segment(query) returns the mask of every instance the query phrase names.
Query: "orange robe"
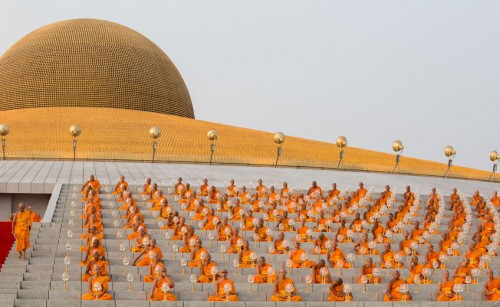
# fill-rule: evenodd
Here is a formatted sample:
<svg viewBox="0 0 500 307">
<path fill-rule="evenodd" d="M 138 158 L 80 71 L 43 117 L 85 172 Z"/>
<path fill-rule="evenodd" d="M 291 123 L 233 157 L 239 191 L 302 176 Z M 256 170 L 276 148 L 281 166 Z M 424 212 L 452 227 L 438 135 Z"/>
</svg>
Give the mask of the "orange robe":
<svg viewBox="0 0 500 307">
<path fill-rule="evenodd" d="M 87 293 L 82 296 L 82 300 L 108 300 L 112 300 L 112 296 L 110 293 L 106 292 L 105 294 L 101 295 L 104 289 L 108 290 L 108 281 L 111 279 L 107 276 L 100 276 L 98 277 L 94 277 L 91 284 L 91 292 Z M 96 293 L 94 289 L 96 283 L 98 283 L 98 281 L 101 285 L 102 290 Z M 100 297 L 96 299 L 96 295 Z"/>
<path fill-rule="evenodd" d="M 279 296 L 276 294 L 273 295 L 270 300 L 276 302 L 285 302 L 289 300 L 295 302 L 302 301 L 302 299 L 300 296 L 296 295 L 291 296 L 288 300 L 288 294 L 286 291 L 286 286 L 289 284 L 295 285 L 294 284 L 292 279 L 287 278 L 287 279 L 278 282 L 278 294 L 287 296 L 287 298 L 283 298 Z M 294 285 L 294 291 L 296 289 Z"/>
<path fill-rule="evenodd" d="M 310 260 L 309 259 L 304 261 L 300 259 L 302 254 L 306 254 L 304 250 L 300 249 L 297 250 L 292 252 L 291 254 L 292 264 L 292 268 L 312 268 L 312 267 L 314 264 L 314 262 Z"/>
<path fill-rule="evenodd" d="M 406 301 L 410 300 L 409 299 L 408 295 L 401 292 L 400 291 L 400 286 L 406 282 L 400 278 L 399 280 L 395 281 L 392 286 L 390 292 L 392 296 L 392 299 L 390 299 L 388 295 L 385 295 L 384 297 L 384 301 L 402 301 L 404 297 L 405 302 Z"/>
<path fill-rule="evenodd" d="M 343 284 L 342 284 L 335 287 L 335 292 L 334 292 L 330 290 L 330 295 L 327 300 L 330 301 L 344 301 L 346 300 L 346 296 L 350 296 L 350 292 L 349 294 L 342 295 L 338 295 L 335 293 L 341 293 L 343 294 L 344 287 Z"/>
<path fill-rule="evenodd" d="M 486 300 L 489 301 L 496 301 L 500 299 L 500 278 L 494 278 L 491 282 L 487 282 L 487 288 L 488 292 L 493 292 L 493 293 L 487 296 Z"/>
<path fill-rule="evenodd" d="M 161 272 L 164 267 L 164 265 L 162 262 L 158 262 L 155 266 L 152 271 L 152 275 L 148 274 L 149 275 L 144 275 L 144 279 L 143 277 L 144 282 L 151 282 L 155 281 L 155 279 L 160 277 L 161 275 L 156 272 Z M 151 265 L 150 266 L 151 268 Z"/>
<path fill-rule="evenodd" d="M 449 280 L 447 281 L 441 285 L 441 292 L 448 294 L 454 293 L 453 292 L 453 290 L 454 284 L 452 280 Z M 457 299 L 457 295 L 455 292 L 452 297 L 449 297 L 443 294 L 439 293 L 436 300 L 439 301 L 456 301 Z M 462 300 L 461 296 L 460 298 L 459 296 L 458 300 Z"/>
<path fill-rule="evenodd" d="M 162 286 L 165 282 L 166 283 L 168 284 L 168 280 L 164 277 L 156 282 L 156 286 L 153 295 L 153 297 L 149 297 L 149 300 L 154 301 L 165 301 L 163 300 L 170 301 L 176 301 L 176 296 L 168 292 L 164 293 L 162 290 Z M 170 289 L 170 286 L 167 287 Z"/>
<path fill-rule="evenodd" d="M 221 302 L 226 301 L 239 301 L 239 299 L 237 295 L 236 294 L 236 289 L 235 289 L 233 281 L 227 279 L 223 281 L 222 281 L 217 284 L 217 291 L 216 291 L 218 295 L 210 296 L 208 297 L 208 301 L 217 301 Z M 227 297 L 226 298 L 226 293 L 224 290 L 224 285 L 229 284 L 231 288 Z"/>
<path fill-rule="evenodd" d="M 151 260 L 148 255 L 150 251 L 152 251 L 156 254 L 159 255 L 159 259 L 163 259 L 163 255 L 161 249 L 157 246 L 145 253 L 144 257 L 139 261 L 136 264 L 136 266 L 149 266 L 151 262 Z"/>
<path fill-rule="evenodd" d="M 202 253 L 205 253 L 205 257 L 209 254 L 208 250 L 205 248 L 201 248 L 195 252 L 194 259 L 188 263 L 188 266 L 191 267 L 200 267 L 201 265 L 202 260 L 201 257 Z"/>
<path fill-rule="evenodd" d="M 214 276 L 211 271 L 212 269 L 212 267 L 217 267 L 217 264 L 214 262 L 210 262 L 209 264 L 204 266 L 203 271 L 203 275 L 200 276 L 198 280 L 199 283 L 209 283 L 213 282 L 213 278 Z"/>
<path fill-rule="evenodd" d="M 277 274 L 275 271 L 274 274 L 270 276 L 268 273 L 269 268 L 273 267 L 271 265 L 266 263 L 263 267 L 259 268 L 261 269 L 259 270 L 260 274 L 256 274 L 254 277 L 254 283 L 274 283 L 277 279 Z"/>
<path fill-rule="evenodd" d="M 100 268 L 100 272 L 102 276 L 107 276 L 108 274 L 107 267 L 107 263 L 106 261 L 98 260 L 99 261 L 95 261 L 91 266 L 91 269 L 88 275 L 87 273 L 86 273 L 82 275 L 82 281 L 87 281 L 91 278 L 90 277 L 94 275 L 92 268 L 94 265 L 98 265 Z"/>
<path fill-rule="evenodd" d="M 31 215 L 29 211 L 26 210 L 22 212 L 18 212 L 15 217 L 16 221 L 14 228 L 14 233 L 16 240 L 16 251 L 24 251 L 30 247 L 30 228 L 32 224 Z"/>
</svg>

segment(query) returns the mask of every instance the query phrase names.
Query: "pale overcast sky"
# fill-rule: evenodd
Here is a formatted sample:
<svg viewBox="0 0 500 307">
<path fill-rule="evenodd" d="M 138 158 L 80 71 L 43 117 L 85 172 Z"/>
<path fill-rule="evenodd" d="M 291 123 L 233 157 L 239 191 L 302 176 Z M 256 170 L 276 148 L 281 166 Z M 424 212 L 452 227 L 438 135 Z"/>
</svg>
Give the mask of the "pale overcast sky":
<svg viewBox="0 0 500 307">
<path fill-rule="evenodd" d="M 0 55 L 26 34 L 46 24 L 70 18 L 98 18 L 116 22 L 134 29 L 149 38 L 167 53 L 181 73 L 191 94 L 197 119 L 273 132 L 280 131 L 290 135 L 334 143 L 338 135 L 346 135 L 350 146 L 389 152 L 394 139 L 401 139 L 406 147 L 403 155 L 445 162 L 444 147 L 450 143 L 458 151 L 454 164 L 489 170 L 493 167 L 488 155 L 492 149 L 500 150 L 499 124 L 500 78 L 500 1 L 400 1 L 295 1 L 244 1 L 164 1 L 67 1 L 2 1 L 0 8 Z"/>
</svg>

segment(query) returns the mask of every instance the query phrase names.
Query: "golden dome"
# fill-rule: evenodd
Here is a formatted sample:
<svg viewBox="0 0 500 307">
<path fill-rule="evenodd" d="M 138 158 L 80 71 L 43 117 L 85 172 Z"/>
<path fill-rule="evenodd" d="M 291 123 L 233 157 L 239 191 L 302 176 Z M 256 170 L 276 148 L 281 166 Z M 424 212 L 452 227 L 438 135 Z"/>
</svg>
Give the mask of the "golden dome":
<svg viewBox="0 0 500 307">
<path fill-rule="evenodd" d="M 54 107 L 100 107 L 137 110 L 194 118 L 193 108 L 188 90 L 180 74 L 173 63 L 161 49 L 144 36 L 129 28 L 112 22 L 93 19 L 73 19 L 50 24 L 31 32 L 8 49 L 0 59 L 0 111 L 16 109 Z"/>
</svg>

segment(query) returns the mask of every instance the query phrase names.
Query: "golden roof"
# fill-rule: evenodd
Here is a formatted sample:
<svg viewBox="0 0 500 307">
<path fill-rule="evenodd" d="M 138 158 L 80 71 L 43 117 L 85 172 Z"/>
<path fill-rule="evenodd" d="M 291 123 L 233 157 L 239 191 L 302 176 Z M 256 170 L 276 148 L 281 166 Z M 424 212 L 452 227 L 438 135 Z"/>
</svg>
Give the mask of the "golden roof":
<svg viewBox="0 0 500 307">
<path fill-rule="evenodd" d="M 216 130 L 218 135 L 215 145 L 214 163 L 256 165 L 272 166 L 275 162 L 277 149 L 273 139 L 274 133 L 270 133 L 163 114 L 132 110 L 104 108 L 55 107 L 34 109 L 0 111 L 0 122 L 9 124 L 10 132 L 7 136 L 7 158 L 52 159 L 73 159 L 72 138 L 68 129 L 73 123 L 82 126 L 82 132 L 78 139 L 77 158 L 93 160 L 125 160 L 150 161 L 152 156 L 152 140 L 148 133 L 152 125 L 161 128 L 161 136 L 156 140 L 158 143 L 156 159 L 167 162 L 183 162 L 208 163 L 210 155 L 210 142 L 207 137 L 207 132 L 212 129 Z M 339 149 L 334 144 L 286 136 L 279 162 L 280 166 L 323 168 L 336 168 L 339 160 Z M 395 155 L 350 147 L 345 148 L 345 158 L 340 168 L 363 171 L 392 172 L 395 162 Z M 442 176 L 446 172 L 447 164 L 439 163 L 402 156 L 397 173 Z M 453 165 L 449 177 L 486 180 L 491 173 Z"/>
<path fill-rule="evenodd" d="M 194 118 L 193 108 L 188 90 L 180 74 L 173 63 L 161 49 L 144 36 L 129 28 L 112 22 L 93 19 L 75 19 L 53 23 L 31 32 L 8 49 L 0 59 L 0 111 L 18 109 L 49 107 L 101 107 L 127 109 L 154 112 Z"/>
</svg>

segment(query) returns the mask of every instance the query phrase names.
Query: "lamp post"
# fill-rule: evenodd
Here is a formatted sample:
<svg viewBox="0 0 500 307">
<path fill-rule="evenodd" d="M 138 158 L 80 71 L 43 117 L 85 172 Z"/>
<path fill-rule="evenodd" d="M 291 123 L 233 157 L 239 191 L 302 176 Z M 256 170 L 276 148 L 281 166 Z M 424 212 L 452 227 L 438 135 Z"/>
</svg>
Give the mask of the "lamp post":
<svg viewBox="0 0 500 307">
<path fill-rule="evenodd" d="M 489 181 L 491 181 L 493 176 L 495 173 L 497 169 L 497 166 L 500 160 L 500 156 L 497 151 L 493 150 L 495 151 L 491 151 L 490 155 L 490 159 L 493 163 L 493 168 L 492 173 L 489 178 Z"/>
<path fill-rule="evenodd" d="M 149 136 L 153 139 L 152 148 L 152 163 L 154 163 L 155 159 L 155 155 L 157 148 L 157 140 L 161 135 L 161 129 L 157 127 L 151 127 L 149 131 Z"/>
<path fill-rule="evenodd" d="M 399 140 L 395 140 L 392 145 L 392 149 L 396 152 L 396 160 L 394 168 L 392 173 L 394 173 L 396 169 L 399 165 L 399 163 L 401 159 L 401 155 L 404 149 L 404 147 L 401 141 Z"/>
<path fill-rule="evenodd" d="M 8 125 L 6 124 L 0 124 L 0 132 L 2 148 L 3 156 L 3 160 L 7 159 L 6 158 L 6 151 L 5 153 L 6 143 L 5 136 L 7 136 L 10 130 Z"/>
<path fill-rule="evenodd" d="M 215 143 L 218 137 L 217 131 L 212 129 L 207 132 L 207 137 L 210 142 L 210 156 L 209 165 L 211 165 L 213 156 L 215 149 Z"/>
<path fill-rule="evenodd" d="M 445 147 L 444 153 L 447 158 L 448 156 L 448 166 L 446 171 L 444 175 L 444 177 L 445 179 L 447 175 L 452 166 L 453 160 L 456 154 L 456 150 L 450 145 L 449 145 Z"/>
<path fill-rule="evenodd" d="M 337 170 L 343 160 L 345 154 L 344 151 L 347 145 L 347 141 L 346 137 L 342 136 L 339 136 L 336 140 L 336 145 L 341 151 L 340 150 L 339 161 L 337 166 Z"/>
<path fill-rule="evenodd" d="M 69 129 L 70 134 L 73 136 L 73 158 L 74 162 L 76 160 L 77 142 L 77 137 L 81 134 L 82 130 L 82 128 L 78 125 L 71 125 Z"/>
<path fill-rule="evenodd" d="M 281 147 L 285 140 L 285 134 L 281 132 L 277 132 L 279 133 L 274 134 L 273 139 L 277 147 L 277 155 L 275 163 L 275 165 L 273 166 L 277 167 L 278 161 L 282 152 L 282 148 Z"/>
</svg>

